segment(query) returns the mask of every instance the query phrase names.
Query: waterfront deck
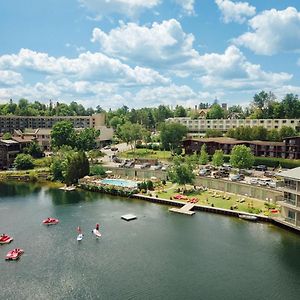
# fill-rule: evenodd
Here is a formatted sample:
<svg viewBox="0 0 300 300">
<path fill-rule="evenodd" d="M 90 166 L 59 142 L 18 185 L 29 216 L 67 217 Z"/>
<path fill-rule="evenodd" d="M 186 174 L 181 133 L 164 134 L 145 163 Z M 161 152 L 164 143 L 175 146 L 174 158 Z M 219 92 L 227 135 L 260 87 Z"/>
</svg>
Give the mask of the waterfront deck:
<svg viewBox="0 0 300 300">
<path fill-rule="evenodd" d="M 170 208 L 169 211 L 172 212 L 188 215 L 190 215 L 190 216 L 195 214 L 194 210 L 193 212 L 192 210 L 195 205 L 196 204 L 190 203 L 188 203 L 186 204 L 180 208 Z"/>
</svg>

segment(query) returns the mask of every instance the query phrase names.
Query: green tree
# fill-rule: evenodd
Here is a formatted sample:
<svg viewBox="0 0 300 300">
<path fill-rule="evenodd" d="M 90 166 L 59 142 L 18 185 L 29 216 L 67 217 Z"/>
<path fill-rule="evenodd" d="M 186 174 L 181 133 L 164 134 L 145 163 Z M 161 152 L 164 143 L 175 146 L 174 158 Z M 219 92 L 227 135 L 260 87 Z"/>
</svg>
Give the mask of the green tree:
<svg viewBox="0 0 300 300">
<path fill-rule="evenodd" d="M 300 102 L 298 98 L 298 95 L 296 95 L 289 93 L 291 94 L 287 94 L 282 101 L 282 106 L 285 113 L 285 118 L 300 118 Z"/>
<path fill-rule="evenodd" d="M 183 163 L 181 159 L 177 157 L 175 157 L 173 163 L 173 165 L 169 168 L 168 172 L 168 176 L 173 183 L 176 183 L 180 185 L 193 184 L 195 177 L 195 176 L 192 169 L 189 164 L 185 163 Z"/>
<path fill-rule="evenodd" d="M 222 166 L 224 162 L 224 155 L 222 150 L 216 150 L 213 155 L 212 160 L 212 164 L 217 167 Z"/>
<path fill-rule="evenodd" d="M 270 141 L 280 141 L 280 138 L 279 131 L 275 129 L 271 129 L 273 130 L 268 131 L 267 136 L 267 140 Z"/>
<path fill-rule="evenodd" d="M 122 118 L 118 116 L 115 116 L 111 118 L 109 122 L 109 125 L 114 129 L 118 129 L 116 128 L 124 123 L 123 118 Z"/>
<path fill-rule="evenodd" d="M 42 157 L 43 153 L 43 152 L 40 146 L 37 141 L 33 141 L 28 145 L 29 146 L 24 148 L 23 152 L 30 155 L 35 158 L 39 158 Z"/>
<path fill-rule="evenodd" d="M 86 154 L 82 151 L 79 152 L 74 152 L 67 155 L 63 163 L 63 169 L 62 173 L 64 180 L 64 182 L 68 185 L 72 184 L 77 183 L 79 179 L 89 174 L 89 163 Z"/>
<path fill-rule="evenodd" d="M 7 132 L 3 134 L 2 139 L 4 140 L 8 140 L 12 138 L 12 134 L 8 132 Z"/>
<path fill-rule="evenodd" d="M 14 161 L 14 167 L 18 170 L 23 170 L 32 169 L 34 168 L 34 164 L 32 156 L 28 154 L 24 154 L 22 153 L 17 155 Z"/>
<path fill-rule="evenodd" d="M 207 114 L 206 118 L 209 119 L 220 119 L 224 118 L 224 111 L 220 105 L 216 103 L 212 105 L 208 113 Z"/>
<path fill-rule="evenodd" d="M 216 129 L 207 129 L 205 135 L 205 137 L 219 137 L 223 136 L 223 134 L 220 130 Z"/>
<path fill-rule="evenodd" d="M 99 137 L 100 133 L 100 131 L 93 128 L 85 128 L 77 134 L 76 139 L 76 148 L 79 150 L 88 151 L 96 148 L 96 138 Z"/>
<path fill-rule="evenodd" d="M 254 162 L 254 156 L 252 153 L 250 148 L 244 145 L 235 145 L 232 150 L 230 156 L 230 163 L 233 167 L 241 169 L 247 169 L 252 167 Z"/>
<path fill-rule="evenodd" d="M 178 104 L 175 108 L 174 115 L 176 117 L 186 117 L 187 115 L 187 113 L 184 107 L 182 106 L 178 106 Z"/>
<path fill-rule="evenodd" d="M 62 122 L 57 122 L 53 127 L 51 133 L 51 143 L 52 147 L 56 147 L 59 148 L 64 145 L 69 145 L 67 146 L 75 147 L 74 146 L 76 142 L 76 135 L 75 131 L 71 122 L 67 121 L 60 121 Z"/>
<path fill-rule="evenodd" d="M 286 126 L 282 126 L 280 130 L 279 131 L 279 136 L 280 140 L 282 140 L 287 137 L 295 136 L 297 133 L 292 127 Z"/>
<path fill-rule="evenodd" d="M 118 134 L 122 140 L 128 144 L 130 144 L 133 149 L 135 150 L 137 141 L 142 139 L 144 135 L 146 130 L 142 125 L 138 124 L 134 124 L 128 121 L 129 122 L 127 122 L 119 127 Z"/>
<path fill-rule="evenodd" d="M 171 150 L 174 154 L 177 151 L 181 150 L 181 146 L 183 138 L 185 137 L 188 131 L 186 127 L 186 126 L 183 125 L 178 123 L 162 123 L 160 126 L 160 139 L 163 149 L 167 150 Z"/>
<path fill-rule="evenodd" d="M 200 151 L 200 157 L 199 162 L 202 166 L 203 165 L 207 164 L 209 160 L 209 156 L 206 150 L 207 149 L 206 144 L 203 144 Z"/>
</svg>

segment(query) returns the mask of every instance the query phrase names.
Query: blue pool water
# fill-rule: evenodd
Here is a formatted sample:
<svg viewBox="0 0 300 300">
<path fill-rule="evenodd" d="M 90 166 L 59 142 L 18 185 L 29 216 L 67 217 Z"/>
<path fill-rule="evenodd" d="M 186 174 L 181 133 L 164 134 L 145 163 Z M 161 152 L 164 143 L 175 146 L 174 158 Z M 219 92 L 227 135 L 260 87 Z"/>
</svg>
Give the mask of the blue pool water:
<svg viewBox="0 0 300 300">
<path fill-rule="evenodd" d="M 137 183 L 136 181 L 120 179 L 104 179 L 99 181 L 101 182 L 99 183 L 113 185 L 117 186 L 126 187 L 134 188 L 137 187 Z"/>
</svg>

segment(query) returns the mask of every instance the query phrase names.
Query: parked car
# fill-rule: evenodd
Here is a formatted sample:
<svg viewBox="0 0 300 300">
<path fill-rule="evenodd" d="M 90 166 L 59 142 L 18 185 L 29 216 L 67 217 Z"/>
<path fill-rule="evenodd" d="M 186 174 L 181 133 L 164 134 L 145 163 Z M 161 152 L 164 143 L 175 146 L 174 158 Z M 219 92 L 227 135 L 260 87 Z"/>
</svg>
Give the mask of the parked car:
<svg viewBox="0 0 300 300">
<path fill-rule="evenodd" d="M 258 179 L 256 178 L 251 178 L 250 180 L 250 184 L 253 185 L 257 185 L 258 183 Z"/>
<path fill-rule="evenodd" d="M 141 165 L 141 169 L 148 168 L 152 167 L 151 166 L 151 164 L 149 163 L 144 163 Z"/>
<path fill-rule="evenodd" d="M 207 176 L 211 174 L 211 170 L 207 169 L 200 169 L 199 174 L 199 176 Z"/>
<path fill-rule="evenodd" d="M 224 165 L 220 168 L 222 168 L 226 171 L 230 172 L 232 167 L 230 164 L 222 164 Z"/>
<path fill-rule="evenodd" d="M 268 186 L 268 185 L 272 180 L 268 178 L 262 178 L 258 180 L 258 184 L 262 186 Z"/>
<path fill-rule="evenodd" d="M 160 164 L 153 166 L 153 170 L 158 170 L 162 169 L 163 166 Z"/>
<path fill-rule="evenodd" d="M 125 166 L 128 162 L 126 159 L 125 161 L 121 162 L 121 165 L 120 163 L 119 167 L 124 168 Z"/>
<path fill-rule="evenodd" d="M 274 177 L 275 173 L 272 171 L 265 171 L 264 174 L 265 177 L 271 177 L 269 178 Z"/>
<path fill-rule="evenodd" d="M 109 150 L 111 147 L 112 146 L 108 145 L 104 147 L 105 150 Z"/>
<path fill-rule="evenodd" d="M 111 151 L 118 151 L 118 148 L 116 147 L 111 147 L 111 149 L 110 147 Z"/>
<path fill-rule="evenodd" d="M 130 168 L 134 167 L 135 163 L 134 161 L 128 161 L 125 165 L 124 167 L 126 168 Z"/>
<path fill-rule="evenodd" d="M 255 167 L 255 170 L 260 171 L 267 171 L 267 166 L 265 165 L 259 165 Z"/>
<path fill-rule="evenodd" d="M 241 181 L 245 179 L 245 176 L 242 174 L 236 174 L 230 177 L 231 182 L 232 181 Z"/>
<path fill-rule="evenodd" d="M 270 181 L 272 182 L 268 182 L 268 186 L 272 188 L 276 188 L 276 182 L 274 181 Z"/>
<path fill-rule="evenodd" d="M 244 175 L 246 176 L 250 176 L 254 173 L 250 170 L 244 169 L 240 169 L 239 173 Z"/>
<path fill-rule="evenodd" d="M 214 174 L 211 174 L 215 177 L 213 178 L 224 178 L 229 177 L 229 172 L 228 172 L 224 170 L 220 170 L 218 171 L 212 173 Z"/>
<path fill-rule="evenodd" d="M 113 162 L 117 163 L 121 163 L 122 161 L 119 157 L 115 156 L 112 158 Z"/>
</svg>

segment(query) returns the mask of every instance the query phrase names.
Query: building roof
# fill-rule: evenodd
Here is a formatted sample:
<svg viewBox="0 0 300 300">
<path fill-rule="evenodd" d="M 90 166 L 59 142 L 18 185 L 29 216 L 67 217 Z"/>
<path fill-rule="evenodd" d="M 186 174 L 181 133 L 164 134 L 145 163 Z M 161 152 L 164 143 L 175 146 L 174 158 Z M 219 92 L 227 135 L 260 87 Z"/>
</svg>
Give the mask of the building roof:
<svg viewBox="0 0 300 300">
<path fill-rule="evenodd" d="M 18 142 L 14 140 L 8 139 L 9 140 L 5 140 L 1 139 L 0 142 L 1 142 L 8 145 L 13 144 L 18 144 Z"/>
<path fill-rule="evenodd" d="M 12 139 L 17 142 L 20 143 L 28 143 L 34 140 L 34 138 L 27 136 L 23 136 L 25 137 L 13 137 Z"/>
<path fill-rule="evenodd" d="M 37 135 L 50 135 L 52 130 L 52 128 L 39 128 L 37 131 Z"/>
<path fill-rule="evenodd" d="M 284 171 L 280 173 L 278 173 L 279 176 L 295 179 L 300 180 L 300 167 L 296 167 L 298 168 L 289 169 L 291 170 Z"/>
</svg>

